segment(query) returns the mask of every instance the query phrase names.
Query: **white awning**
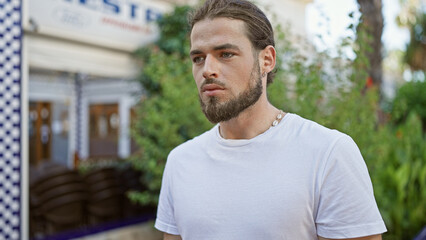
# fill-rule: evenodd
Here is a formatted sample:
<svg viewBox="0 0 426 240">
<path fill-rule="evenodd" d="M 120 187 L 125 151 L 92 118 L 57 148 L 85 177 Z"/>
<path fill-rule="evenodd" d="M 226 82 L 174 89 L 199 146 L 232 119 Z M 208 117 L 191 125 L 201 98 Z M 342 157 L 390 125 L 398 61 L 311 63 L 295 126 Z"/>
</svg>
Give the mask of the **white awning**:
<svg viewBox="0 0 426 240">
<path fill-rule="evenodd" d="M 80 42 L 68 41 L 61 39 L 30 33 L 26 33 L 24 42 L 29 66 L 31 68 L 35 68 L 86 74 L 111 78 L 127 78 L 134 77 L 139 71 L 129 52 L 85 44 Z"/>
</svg>

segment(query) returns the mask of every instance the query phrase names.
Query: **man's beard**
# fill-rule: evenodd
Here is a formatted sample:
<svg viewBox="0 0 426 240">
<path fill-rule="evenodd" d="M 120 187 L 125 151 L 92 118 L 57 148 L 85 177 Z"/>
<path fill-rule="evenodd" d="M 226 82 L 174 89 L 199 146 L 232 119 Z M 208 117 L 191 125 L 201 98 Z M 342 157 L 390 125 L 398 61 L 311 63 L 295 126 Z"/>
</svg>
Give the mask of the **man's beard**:
<svg viewBox="0 0 426 240">
<path fill-rule="evenodd" d="M 262 85 L 262 81 L 260 77 L 260 68 L 257 62 L 253 65 L 252 71 L 250 77 L 249 87 L 245 91 L 241 93 L 237 96 L 225 101 L 226 102 L 221 103 L 219 98 L 214 96 L 210 98 L 204 103 L 200 95 L 200 102 L 203 112 L 209 121 L 213 123 L 217 123 L 230 120 L 238 116 L 243 111 L 257 102 L 262 94 L 263 90 Z M 204 83 L 214 83 L 222 85 L 214 79 L 207 79 Z"/>
</svg>

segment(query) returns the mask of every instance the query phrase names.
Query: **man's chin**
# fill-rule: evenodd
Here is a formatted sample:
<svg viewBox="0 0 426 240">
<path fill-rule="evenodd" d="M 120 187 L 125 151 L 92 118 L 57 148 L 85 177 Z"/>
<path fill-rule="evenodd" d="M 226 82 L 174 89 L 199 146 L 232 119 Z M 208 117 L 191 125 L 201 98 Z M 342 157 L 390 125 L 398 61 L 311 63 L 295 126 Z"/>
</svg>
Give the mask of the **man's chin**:
<svg viewBox="0 0 426 240">
<path fill-rule="evenodd" d="M 209 108 L 211 104 L 212 105 L 223 104 L 224 100 L 223 100 L 217 96 L 205 96 L 203 100 L 204 104 L 209 106 Z"/>
<path fill-rule="evenodd" d="M 204 105 L 203 109 L 202 110 L 204 114 L 209 121 L 214 124 L 221 122 L 229 121 L 230 120 L 238 116 L 240 112 L 236 112 L 230 111 L 224 107 L 224 104 L 211 104 L 207 105 Z"/>
</svg>

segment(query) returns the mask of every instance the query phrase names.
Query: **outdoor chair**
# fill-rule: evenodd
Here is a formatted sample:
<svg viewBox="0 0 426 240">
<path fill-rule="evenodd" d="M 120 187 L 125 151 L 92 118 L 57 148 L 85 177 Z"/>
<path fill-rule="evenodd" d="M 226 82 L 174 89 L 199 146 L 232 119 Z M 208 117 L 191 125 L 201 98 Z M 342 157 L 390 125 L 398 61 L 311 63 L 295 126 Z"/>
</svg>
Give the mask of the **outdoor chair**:
<svg viewBox="0 0 426 240">
<path fill-rule="evenodd" d="M 122 191 L 120 180 L 115 169 L 111 168 L 104 168 L 91 171 L 85 175 L 85 182 L 87 183 L 88 195 L 88 217 L 89 223 L 93 225 L 122 219 L 123 215 L 123 189 Z"/>
<path fill-rule="evenodd" d="M 82 228 L 86 226 L 86 208 L 87 194 L 85 190 L 85 185 L 82 183 L 75 184 L 63 185 L 60 191 L 56 188 L 50 191 L 49 200 L 42 203 L 41 210 L 46 222 L 47 233 L 50 234 L 73 229 Z"/>
<path fill-rule="evenodd" d="M 85 211 L 87 199 L 87 193 L 85 184 L 77 171 L 66 169 L 52 169 L 48 171 L 41 177 L 30 185 L 30 221 L 32 236 L 39 232 L 46 234 L 51 234 L 66 230 L 83 226 L 86 222 L 85 215 Z"/>
</svg>

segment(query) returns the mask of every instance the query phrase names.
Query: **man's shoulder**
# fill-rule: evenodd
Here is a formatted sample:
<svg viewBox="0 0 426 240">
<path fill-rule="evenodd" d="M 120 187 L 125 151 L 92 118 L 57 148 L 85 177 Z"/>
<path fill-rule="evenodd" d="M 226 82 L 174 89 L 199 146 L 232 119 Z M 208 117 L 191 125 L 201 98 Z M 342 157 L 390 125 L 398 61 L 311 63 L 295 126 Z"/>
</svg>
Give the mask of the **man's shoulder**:
<svg viewBox="0 0 426 240">
<path fill-rule="evenodd" d="M 346 147 L 354 147 L 352 138 L 348 135 L 337 130 L 329 128 L 311 120 L 306 119 L 297 115 L 293 114 L 291 121 L 289 121 L 290 125 L 287 129 L 287 135 L 290 141 L 294 144 L 295 148 L 299 149 L 303 149 L 303 151 L 310 151 L 317 154 L 322 151 L 324 154 L 329 153 L 333 149 L 340 150 Z M 334 148 L 338 145 L 338 149 Z"/>
<path fill-rule="evenodd" d="M 213 127 L 213 128 L 205 132 L 200 135 L 181 144 L 174 148 L 169 154 L 169 159 L 172 158 L 190 154 L 198 154 L 201 149 L 203 149 L 206 144 L 210 141 L 211 141 L 214 136 L 216 127 Z"/>
<path fill-rule="evenodd" d="M 292 120 L 291 122 L 292 126 L 291 128 L 294 135 L 301 138 L 307 138 L 313 140 L 325 141 L 329 141 L 336 140 L 345 136 L 348 137 L 347 135 L 335 129 L 332 129 L 311 120 L 307 119 L 295 114 L 292 114 Z"/>
<path fill-rule="evenodd" d="M 341 155 L 344 161 L 349 161 L 351 158 L 343 156 L 348 154 L 354 156 L 360 152 L 354 140 L 350 136 L 335 129 L 331 129 L 316 122 L 297 116 L 293 124 L 291 131 L 292 131 L 290 138 L 293 142 L 294 149 L 302 150 L 306 153 L 311 153 L 320 156 L 322 153 L 325 158 L 320 158 L 328 161 L 329 156 L 334 156 Z"/>
</svg>

